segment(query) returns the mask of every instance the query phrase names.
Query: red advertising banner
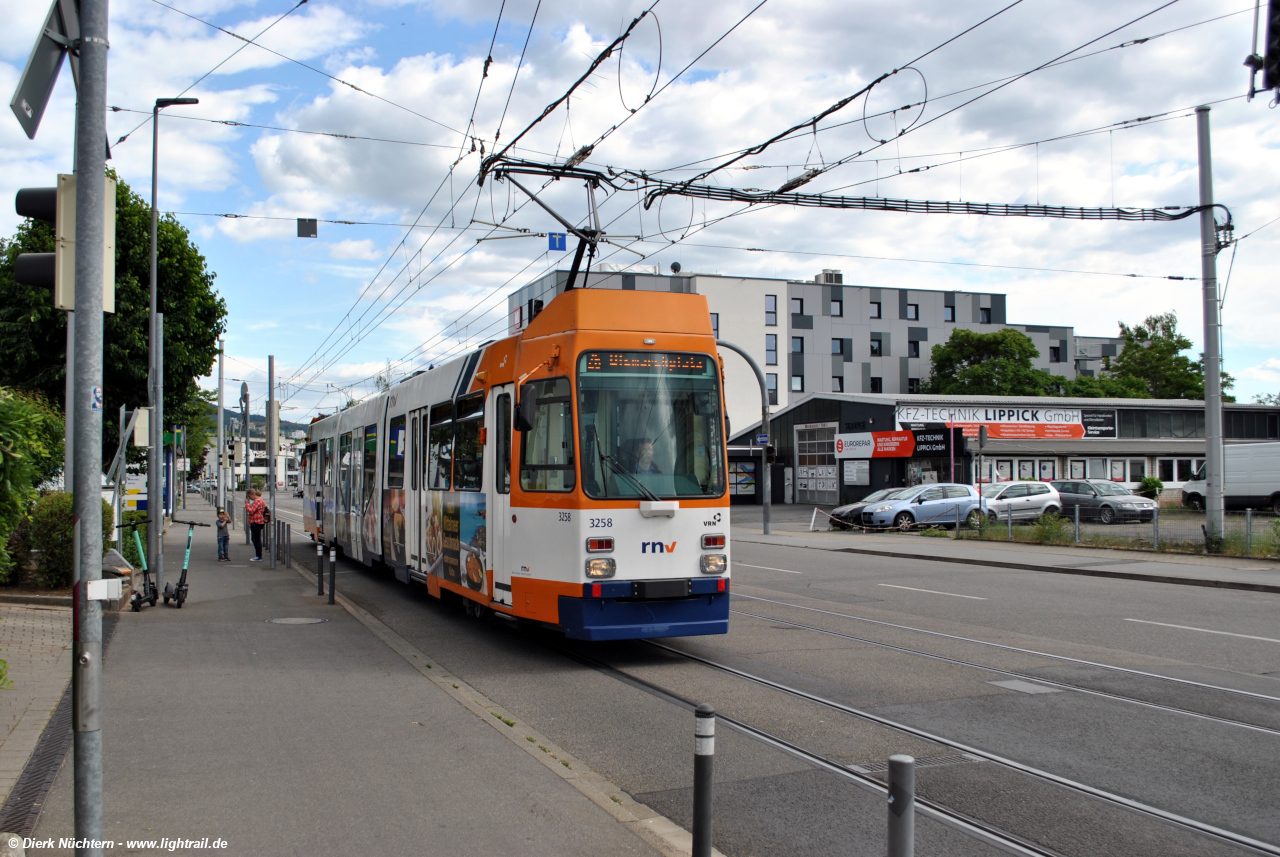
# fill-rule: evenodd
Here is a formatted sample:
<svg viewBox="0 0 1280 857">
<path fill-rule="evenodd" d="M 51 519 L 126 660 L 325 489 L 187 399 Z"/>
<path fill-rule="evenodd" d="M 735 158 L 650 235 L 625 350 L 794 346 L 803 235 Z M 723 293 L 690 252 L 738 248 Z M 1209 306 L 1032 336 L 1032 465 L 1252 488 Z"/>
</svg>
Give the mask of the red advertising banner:
<svg viewBox="0 0 1280 857">
<path fill-rule="evenodd" d="M 837 458 L 865 458 L 912 457 L 916 447 L 915 433 L 909 430 L 883 432 L 867 432 L 836 435 L 835 450 Z"/>
</svg>

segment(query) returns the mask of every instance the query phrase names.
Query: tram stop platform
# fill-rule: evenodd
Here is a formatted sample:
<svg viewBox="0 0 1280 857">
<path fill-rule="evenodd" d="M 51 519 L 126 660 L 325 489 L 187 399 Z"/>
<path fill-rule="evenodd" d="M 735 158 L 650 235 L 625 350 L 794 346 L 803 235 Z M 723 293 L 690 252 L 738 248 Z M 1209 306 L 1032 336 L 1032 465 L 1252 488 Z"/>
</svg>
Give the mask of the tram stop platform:
<svg viewBox="0 0 1280 857">
<path fill-rule="evenodd" d="M 352 604 L 330 605 L 316 593 L 312 542 L 295 543 L 295 556 L 310 573 L 246 560 L 252 555 L 239 531 L 232 533 L 231 563 L 218 563 L 212 527 L 196 529 L 189 576 L 190 598 L 180 610 L 163 605 L 119 613 L 104 659 L 104 838 L 115 843 L 105 854 L 161 852 L 260 855 L 446 854 L 453 855 L 688 855 L 688 834 L 622 792 Z M 52 839 L 55 847 L 27 848 L 26 854 L 72 854 L 58 840 L 74 836 L 72 754 L 66 753 L 32 830 L 17 832 L 35 839 Z M 166 580 L 177 580 L 186 527 L 171 525 L 166 538 Z M 211 524 L 214 514 L 198 499 L 188 516 Z M 28 764 L 41 764 L 39 747 Z"/>
</svg>

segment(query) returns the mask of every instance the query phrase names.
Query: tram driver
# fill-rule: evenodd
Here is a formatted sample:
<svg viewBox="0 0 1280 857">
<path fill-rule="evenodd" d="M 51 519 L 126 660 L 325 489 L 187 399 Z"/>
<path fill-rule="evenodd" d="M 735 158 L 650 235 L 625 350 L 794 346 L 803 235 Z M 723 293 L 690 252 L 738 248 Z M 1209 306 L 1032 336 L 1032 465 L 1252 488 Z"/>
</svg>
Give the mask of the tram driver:
<svg viewBox="0 0 1280 857">
<path fill-rule="evenodd" d="M 654 441 L 648 438 L 639 438 L 631 442 L 631 457 L 633 461 L 631 472 L 639 474 L 657 474 L 662 473 L 654 461 Z"/>
</svg>

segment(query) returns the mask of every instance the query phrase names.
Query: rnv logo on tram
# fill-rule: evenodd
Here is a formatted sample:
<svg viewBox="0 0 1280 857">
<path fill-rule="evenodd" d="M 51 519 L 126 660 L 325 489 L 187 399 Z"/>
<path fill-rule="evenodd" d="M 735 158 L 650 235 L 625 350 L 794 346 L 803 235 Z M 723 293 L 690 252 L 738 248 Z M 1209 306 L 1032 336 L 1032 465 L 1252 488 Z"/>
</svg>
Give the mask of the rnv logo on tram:
<svg viewBox="0 0 1280 857">
<path fill-rule="evenodd" d="M 664 545 L 662 541 L 642 542 L 642 554 L 647 553 L 670 553 L 674 552 L 677 542 L 674 541 L 668 545 Z"/>
</svg>

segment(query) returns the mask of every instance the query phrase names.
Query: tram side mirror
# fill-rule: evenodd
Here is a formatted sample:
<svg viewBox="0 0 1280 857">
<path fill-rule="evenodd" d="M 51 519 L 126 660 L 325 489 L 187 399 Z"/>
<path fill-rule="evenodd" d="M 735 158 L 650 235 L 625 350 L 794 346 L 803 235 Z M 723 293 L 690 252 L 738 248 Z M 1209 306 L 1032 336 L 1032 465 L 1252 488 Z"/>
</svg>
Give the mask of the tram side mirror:
<svg viewBox="0 0 1280 857">
<path fill-rule="evenodd" d="M 534 383 L 527 383 L 521 386 L 521 393 L 515 418 L 515 429 L 523 433 L 531 430 L 534 424 L 537 405 L 536 387 Z"/>
</svg>

